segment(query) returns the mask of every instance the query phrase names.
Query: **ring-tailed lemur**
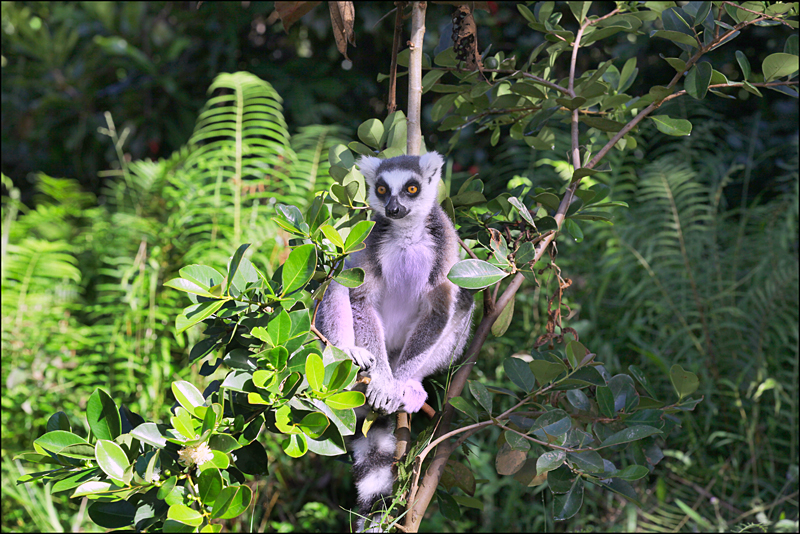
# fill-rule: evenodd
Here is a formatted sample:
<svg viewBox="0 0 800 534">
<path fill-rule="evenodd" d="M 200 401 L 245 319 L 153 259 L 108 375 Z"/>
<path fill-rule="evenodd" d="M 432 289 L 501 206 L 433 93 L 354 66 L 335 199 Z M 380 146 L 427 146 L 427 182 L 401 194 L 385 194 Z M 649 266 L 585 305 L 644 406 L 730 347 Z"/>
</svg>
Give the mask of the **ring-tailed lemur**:
<svg viewBox="0 0 800 534">
<path fill-rule="evenodd" d="M 367 402 L 377 411 L 388 414 L 398 411 L 417 412 L 428 397 L 421 383 L 423 378 L 447 367 L 460 356 L 469 334 L 473 305 L 472 292 L 458 287 L 447 279 L 448 270 L 459 260 L 459 243 L 454 225 L 436 201 L 443 160 L 439 153 L 431 152 L 421 156 L 400 156 L 384 160 L 368 156 L 358 159 L 359 167 L 369 186 L 368 202 L 374 211 L 375 226 L 366 241 L 366 248 L 348 257 L 347 267 L 361 267 L 365 272 L 365 282 L 352 290 L 333 281 L 317 311 L 316 326 L 334 345 L 345 350 L 371 379 L 366 391 Z M 367 515 L 378 500 L 391 495 L 393 481 L 392 468 L 395 445 L 392 419 L 387 416 L 375 420 L 365 438 L 359 429 L 353 442 L 354 472 L 361 515 Z M 358 523 L 359 530 L 364 528 L 363 520 Z"/>
</svg>

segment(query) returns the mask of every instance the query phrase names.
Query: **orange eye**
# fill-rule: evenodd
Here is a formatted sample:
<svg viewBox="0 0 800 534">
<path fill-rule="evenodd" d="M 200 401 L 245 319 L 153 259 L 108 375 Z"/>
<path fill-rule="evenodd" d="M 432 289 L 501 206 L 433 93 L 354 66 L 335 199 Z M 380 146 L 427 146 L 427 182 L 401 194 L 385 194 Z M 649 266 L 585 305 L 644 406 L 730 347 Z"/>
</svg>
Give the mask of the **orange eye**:
<svg viewBox="0 0 800 534">
<path fill-rule="evenodd" d="M 377 193 L 380 195 L 384 195 L 387 191 L 386 187 L 382 185 L 381 185 L 377 187 Z"/>
<path fill-rule="evenodd" d="M 409 185 L 407 188 L 407 192 L 412 195 L 417 193 L 418 191 L 418 187 L 415 185 Z"/>
</svg>

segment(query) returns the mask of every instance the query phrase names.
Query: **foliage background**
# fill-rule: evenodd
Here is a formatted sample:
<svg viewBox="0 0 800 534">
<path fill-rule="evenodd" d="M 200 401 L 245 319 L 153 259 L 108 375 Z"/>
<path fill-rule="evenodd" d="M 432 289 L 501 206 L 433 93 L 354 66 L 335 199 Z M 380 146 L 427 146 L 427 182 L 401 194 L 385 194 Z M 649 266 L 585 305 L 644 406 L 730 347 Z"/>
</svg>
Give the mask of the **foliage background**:
<svg viewBox="0 0 800 534">
<path fill-rule="evenodd" d="M 356 18 L 357 46 L 346 63 L 335 49 L 326 8 L 319 6 L 286 33 L 271 15 L 274 3 L 110 3 L 3 2 L 2 19 L 3 322 L 2 337 L 3 530 L 25 531 L 93 529 L 82 503 L 13 483 L 22 467 L 9 459 L 42 432 L 47 415 L 55 411 L 77 412 L 97 385 L 147 417 L 162 417 L 172 398 L 164 398 L 168 383 L 180 377 L 202 386 L 204 379 L 187 361 L 192 339 L 174 333 L 174 319 L 183 297 L 160 285 L 185 264 L 198 261 L 221 265 L 236 245 L 231 214 L 238 204 L 250 214 L 241 234 L 259 249 L 254 259 L 271 272 L 286 254 L 286 239 L 269 220 L 274 199 L 302 205 L 326 183 L 326 147 L 352 135 L 363 120 L 385 116 L 386 83 L 377 83 L 378 72 L 388 72 L 391 29 L 390 3 L 358 4 Z M 486 507 L 455 520 L 436 514 L 423 524 L 430 530 L 634 529 L 724 530 L 745 528 L 749 522 L 796 530 L 798 510 L 798 253 L 797 100 L 766 90 L 762 100 L 744 92 L 739 100 L 673 100 L 667 113 L 699 121 L 689 138 L 669 138 L 642 126 L 637 150 L 611 154 L 612 172 L 607 174 L 615 200 L 627 200 L 632 209 L 618 214 L 615 226 L 587 226 L 583 244 L 559 239 L 559 266 L 575 282 L 566 295 L 573 312 L 567 322 L 613 371 L 635 363 L 655 377 L 677 362 L 700 375 L 705 402 L 686 417 L 682 432 L 669 438 L 667 456 L 654 475 L 640 482 L 646 504 L 643 511 L 603 493 L 590 494 L 582 514 L 567 525 L 545 524 L 545 497 L 495 473 L 491 451 L 496 436 L 489 432 L 474 437 L 470 462 L 485 480 L 476 493 Z M 248 183 L 241 201 L 213 187 L 201 192 L 169 176 L 191 134 L 215 75 L 244 69 L 270 83 L 283 112 L 273 120 L 281 128 L 286 166 L 284 176 Z M 254 512 L 231 530 L 326 530 L 346 528 L 340 507 L 353 505 L 349 466 L 313 455 L 293 462 L 269 439 L 270 476 L 251 482 L 258 496 Z M 466 129 L 450 155 L 452 188 L 477 171 L 491 193 L 519 183 L 558 186 L 568 136 L 556 137 L 556 151 L 542 153 L 509 139 L 492 148 L 488 136 Z M 504 337 L 490 340 L 473 377 L 503 386 L 502 358 L 528 349 L 545 328 L 545 290 L 529 286 L 519 292 L 514 321 Z M 510 4 L 490 2 L 490 12 L 476 12 L 480 46 L 522 57 L 541 41 Z M 658 55 L 669 55 L 668 41 L 622 38 L 603 52 L 624 61 L 636 55 L 640 69 L 634 88 L 666 83 L 672 75 Z M 788 29 L 752 28 L 714 58 L 731 81 L 739 72 L 733 53 L 737 47 L 758 60 L 783 48 Z M 448 46 L 450 7 L 432 4 L 428 11 L 426 53 Z M 427 145 L 447 152 L 447 138 L 430 120 L 433 92 L 422 101 Z M 579 57 L 579 70 L 595 67 L 600 54 L 589 49 Z M 403 83 L 398 84 L 398 103 L 405 103 Z M 669 383 L 655 383 L 657 391 L 668 391 Z M 693 342 L 705 334 L 708 345 Z"/>
</svg>

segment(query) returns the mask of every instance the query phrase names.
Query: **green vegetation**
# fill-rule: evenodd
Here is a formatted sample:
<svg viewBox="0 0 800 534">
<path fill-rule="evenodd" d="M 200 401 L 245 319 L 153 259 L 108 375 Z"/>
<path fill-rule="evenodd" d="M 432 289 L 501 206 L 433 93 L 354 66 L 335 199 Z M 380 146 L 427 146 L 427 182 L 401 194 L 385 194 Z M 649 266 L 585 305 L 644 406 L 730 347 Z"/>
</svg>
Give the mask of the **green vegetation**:
<svg viewBox="0 0 800 534">
<path fill-rule="evenodd" d="M 602 528 L 608 530 L 796 530 L 798 517 L 798 155 L 796 105 L 797 37 L 769 18 L 797 27 L 796 5 L 749 2 L 740 9 L 730 2 L 656 3 L 598 21 L 611 7 L 540 2 L 475 20 L 490 29 L 495 55 L 484 54 L 485 73 L 459 71 L 454 49 L 443 47 L 425 61 L 424 99 L 428 149 L 449 143 L 454 164 L 446 165 L 444 204 L 475 256 L 454 269 L 450 278 L 471 289 L 489 288 L 478 321 L 510 293 L 510 304 L 493 325 L 464 392 L 445 405 L 444 391 L 460 381 L 458 371 L 434 382 L 433 408 L 457 416 L 450 429 L 465 440 L 451 448 L 424 529 L 506 531 Z M 212 16 L 163 6 L 43 4 L 3 3 L 4 85 L 2 242 L 3 530 L 46 531 L 123 527 L 185 529 L 213 522 L 230 530 L 346 530 L 344 508 L 354 503 L 348 466 L 325 457 L 342 452 L 361 394 L 346 391 L 357 371 L 336 348 L 318 349 L 311 331 L 314 303 L 331 279 L 357 286 L 364 273 L 342 270 L 341 257 L 358 248 L 368 233 L 362 177 L 354 166 L 357 153 L 395 155 L 406 150 L 406 119 L 401 111 L 384 118 L 364 104 L 355 116 L 352 101 L 331 112 L 330 65 L 300 69 L 312 19 L 294 25 L 280 50 L 295 49 L 298 59 L 263 67 L 276 76 L 238 72 L 197 79 L 193 57 L 236 58 L 236 28 L 263 25 L 264 16 L 233 6 L 219 36 Z M 146 94 L 159 95 L 158 128 L 171 133 L 169 157 L 142 160 L 152 127 L 130 110 Z M 427 418 L 412 420 L 413 452 L 398 467 L 400 488 L 414 488 L 413 461 L 436 437 Z M 775 95 L 772 106 L 732 118 L 708 100 L 727 96 Z M 127 96 L 112 103 L 93 97 L 114 73 Z M 53 152 L 38 159 L 21 163 L 32 138 Z M 657 114 L 616 138 L 621 127 L 652 105 Z M 74 158 L 71 178 L 55 178 L 58 158 Z M 736 48 L 749 32 L 772 39 L 768 44 Z M 364 95 L 374 90 L 375 71 L 363 83 L 341 74 Z M 553 238 L 563 219 L 556 252 L 542 254 L 537 244 Z M 576 36 L 583 36 L 575 74 L 568 63 Z M 428 5 L 429 32 L 448 13 Z M 301 112 L 295 97 L 283 115 L 292 88 L 312 103 Z M 743 35 L 718 47 L 716 39 L 734 26 Z M 11 128 L 26 128 L 25 109 L 36 126 L 14 141 Z M 121 69 L 144 73 L 149 85 L 137 85 Z M 30 188 L 22 168 L 43 170 Z M 665 81 L 649 70 L 656 63 L 669 66 Z M 58 130 L 64 124 L 83 126 L 66 136 Z M 381 11 L 357 5 L 358 17 Z M 87 135 L 98 125 L 103 145 Z M 312 124 L 346 116 L 337 126 Z M 97 183 L 93 169 L 111 167 Z M 113 112 L 86 115 L 87 106 Z M 7 102 L 18 103 L 6 122 Z"/>
</svg>

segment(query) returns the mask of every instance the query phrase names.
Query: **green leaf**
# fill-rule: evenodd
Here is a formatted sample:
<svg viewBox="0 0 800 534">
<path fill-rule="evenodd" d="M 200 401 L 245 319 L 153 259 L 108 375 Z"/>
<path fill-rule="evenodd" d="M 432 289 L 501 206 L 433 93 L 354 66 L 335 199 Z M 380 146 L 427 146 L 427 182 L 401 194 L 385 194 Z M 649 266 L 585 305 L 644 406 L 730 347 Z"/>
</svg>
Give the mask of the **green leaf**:
<svg viewBox="0 0 800 534">
<path fill-rule="evenodd" d="M 99 466 L 103 471 L 107 475 L 113 480 L 125 483 L 125 471 L 130 464 L 125 453 L 121 447 L 112 441 L 103 439 L 99 439 L 95 446 L 95 456 Z"/>
<path fill-rule="evenodd" d="M 250 504 L 252 496 L 252 492 L 248 486 L 234 485 L 223 489 L 216 498 L 212 513 L 212 518 L 227 519 L 232 519 L 242 514 Z"/>
<path fill-rule="evenodd" d="M 587 473 L 602 473 L 604 470 L 604 465 L 602 457 L 596 451 L 585 451 L 581 452 L 571 452 L 566 455 L 575 465 L 577 467 Z"/>
<path fill-rule="evenodd" d="M 532 391 L 535 386 L 535 377 L 528 363 L 518 358 L 511 357 L 504 360 L 503 365 L 506 374 L 512 382 L 526 392 Z"/>
<path fill-rule="evenodd" d="M 448 279 L 456 285 L 469 289 L 481 289 L 493 285 L 510 274 L 502 270 L 487 262 L 476 259 L 468 259 L 460 261 L 453 266 L 448 274 Z"/>
<path fill-rule="evenodd" d="M 644 466 L 640 465 L 630 465 L 613 474 L 613 477 L 618 478 L 625 480 L 631 481 L 636 480 L 643 478 L 649 474 L 650 472 L 648 468 Z"/>
<path fill-rule="evenodd" d="M 305 368 L 305 374 L 310 387 L 316 392 L 320 392 L 324 382 L 325 368 L 321 357 L 318 354 L 310 353 L 306 359 Z"/>
<path fill-rule="evenodd" d="M 553 499 L 553 519 L 557 521 L 562 521 L 575 516 L 580 509 L 583 503 L 584 485 L 582 477 L 576 477 L 572 486 L 568 492 L 564 494 L 554 494 Z"/>
<path fill-rule="evenodd" d="M 333 244 L 340 249 L 344 249 L 344 241 L 338 231 L 330 225 L 326 224 L 322 226 L 321 225 L 320 229 L 327 239 Z"/>
<path fill-rule="evenodd" d="M 483 384 L 477 381 L 471 380 L 469 382 L 469 388 L 470 392 L 478 403 L 483 407 L 485 411 L 491 415 L 492 411 L 492 399 L 491 395 Z"/>
<path fill-rule="evenodd" d="M 90 397 L 88 401 L 86 411 L 87 421 L 92 432 L 97 439 L 113 440 L 119 436 L 121 432 L 121 422 L 118 409 L 116 405 L 109 395 L 104 391 L 100 389 L 96 389 Z"/>
<path fill-rule="evenodd" d="M 616 413 L 614 406 L 614 398 L 613 394 L 608 386 L 602 386 L 597 388 L 596 393 L 596 397 L 601 413 L 606 417 L 611 418 L 615 417 Z"/>
<path fill-rule="evenodd" d="M 670 368 L 670 379 L 674 388 L 680 399 L 682 399 L 697 390 L 699 386 L 699 380 L 696 374 L 685 370 L 680 365 L 676 364 Z"/>
<path fill-rule="evenodd" d="M 449 403 L 456 409 L 460 411 L 468 416 L 477 422 L 479 421 L 478 411 L 474 406 L 463 398 L 459 396 L 449 399 Z"/>
<path fill-rule="evenodd" d="M 132 436 L 141 441 L 157 448 L 164 448 L 167 443 L 166 439 L 158 428 L 157 424 L 148 422 L 138 426 L 130 432 Z"/>
<path fill-rule="evenodd" d="M 735 55 L 736 59 L 743 73 L 744 79 L 746 82 L 750 77 L 751 71 L 751 67 L 747 58 L 743 52 L 736 50 Z"/>
<path fill-rule="evenodd" d="M 227 282 L 224 294 L 226 295 L 230 295 L 230 289 L 244 254 L 251 244 L 242 244 L 237 249 L 229 261 L 227 277 Z"/>
<path fill-rule="evenodd" d="M 304 287 L 312 277 L 315 271 L 317 258 L 315 245 L 311 244 L 307 244 L 296 247 L 290 254 L 283 266 L 282 273 L 282 280 L 283 290 L 281 294 L 282 297 Z"/>
<path fill-rule="evenodd" d="M 637 366 L 630 364 L 628 368 L 631 374 L 651 397 L 656 398 L 656 396 L 651 388 L 650 389 L 649 383 L 644 374 L 642 370 Z"/>
<path fill-rule="evenodd" d="M 762 64 L 762 70 L 765 82 L 769 82 L 781 77 L 787 76 L 798 71 L 798 56 L 785 53 L 775 53 L 766 57 Z"/>
<path fill-rule="evenodd" d="M 132 504 L 126 501 L 118 502 L 95 502 L 90 505 L 88 509 L 88 514 L 92 521 L 103 528 L 114 529 L 120 529 L 133 524 L 136 511 L 136 507 Z"/>
<path fill-rule="evenodd" d="M 309 230 L 308 224 L 304 220 L 303 216 L 298 207 L 291 205 L 286 205 L 278 203 L 276 206 L 277 217 L 272 219 L 286 230 L 297 234 L 304 235 L 308 234 Z M 337 145 L 342 147 L 347 150 L 343 145 Z M 349 157 L 352 159 L 352 155 Z"/>
<path fill-rule="evenodd" d="M 348 391 L 335 394 L 325 399 L 325 403 L 333 409 L 338 410 L 342 410 L 354 408 L 364 405 L 366 401 L 364 394 L 357 391 Z"/>
<path fill-rule="evenodd" d="M 582 231 L 577 223 L 573 219 L 569 218 L 564 220 L 563 227 L 564 230 L 571 235 L 576 242 L 580 242 L 583 241 L 584 236 Z"/>
<path fill-rule="evenodd" d="M 365 271 L 361 268 L 357 267 L 342 271 L 339 275 L 334 278 L 338 283 L 346 287 L 351 288 L 359 287 L 364 282 L 365 276 Z"/>
<path fill-rule="evenodd" d="M 651 38 L 656 37 L 664 38 L 690 47 L 697 48 L 698 44 L 694 38 L 684 33 L 670 30 L 658 30 L 650 33 Z"/>
<path fill-rule="evenodd" d="M 184 309 L 184 312 L 176 317 L 176 329 L 177 333 L 181 333 L 190 327 L 204 320 L 219 310 L 226 302 L 226 300 L 220 299 L 221 300 L 207 301 L 192 305 Z"/>
<path fill-rule="evenodd" d="M 531 226 L 535 228 L 536 226 L 528 208 L 516 197 L 509 197 L 508 201 L 519 213 L 522 218 Z"/>
<path fill-rule="evenodd" d="M 706 96 L 712 76 L 713 69 L 710 63 L 706 62 L 702 62 L 693 66 L 685 80 L 684 85 L 686 92 L 696 99 L 702 99 Z"/>
<path fill-rule="evenodd" d="M 654 116 L 649 118 L 654 121 L 659 131 L 668 135 L 677 136 L 691 135 L 692 125 L 688 120 L 672 118 L 666 115 Z"/>
<path fill-rule="evenodd" d="M 660 429 L 645 425 L 638 425 L 621 430 L 613 434 L 604 440 L 601 445 L 594 448 L 598 449 L 630 442 L 637 441 L 655 434 L 659 434 L 663 433 Z"/>
<path fill-rule="evenodd" d="M 529 363 L 530 368 L 536 377 L 540 385 L 543 386 L 549 383 L 563 373 L 567 371 L 567 367 L 562 363 L 558 363 L 550 361 L 540 360 L 535 360 Z"/>
<path fill-rule="evenodd" d="M 510 326 L 513 316 L 516 298 L 514 296 L 508 304 L 503 309 L 491 328 L 492 334 L 497 337 L 502 336 Z"/>
<path fill-rule="evenodd" d="M 49 418 L 47 422 L 46 427 L 47 432 L 53 432 L 51 431 L 61 430 L 69 432 L 71 431 L 71 425 L 67 416 L 63 411 L 58 411 Z"/>
<path fill-rule="evenodd" d="M 172 391 L 180 405 L 184 407 L 190 414 L 193 414 L 196 407 L 204 406 L 205 400 L 200 391 L 193 385 L 186 381 L 174 381 L 171 386 Z"/>
<path fill-rule="evenodd" d="M 364 247 L 359 247 L 369 234 L 375 223 L 374 221 L 361 221 L 351 228 L 350 233 L 349 233 L 344 245 L 344 253 L 350 253 Z"/>
<path fill-rule="evenodd" d="M 330 422 L 326 415 L 320 412 L 315 412 L 305 415 L 297 425 L 306 435 L 313 439 L 319 438 L 329 426 Z"/>
<path fill-rule="evenodd" d="M 568 1 L 568 6 L 578 22 L 582 24 L 590 7 L 593 2 L 587 1 Z"/>
<path fill-rule="evenodd" d="M 380 149 L 380 144 L 384 131 L 383 123 L 380 120 L 372 118 L 374 119 L 369 119 L 360 125 L 358 129 L 358 137 L 363 143 L 375 149 Z"/>
<path fill-rule="evenodd" d="M 536 466 L 538 475 L 552 471 L 560 467 L 564 462 L 566 458 L 566 453 L 561 450 L 554 450 L 543 453 L 538 459 Z"/>
<path fill-rule="evenodd" d="M 591 404 L 586 394 L 581 390 L 579 389 L 567 390 L 567 399 L 570 404 L 577 409 L 585 411 L 591 411 Z"/>
<path fill-rule="evenodd" d="M 83 444 L 88 445 L 87 441 L 79 436 L 70 432 L 61 430 L 57 430 L 48 432 L 34 441 L 35 445 L 40 447 L 46 451 L 57 454 L 62 450 L 74 444 Z"/>
<path fill-rule="evenodd" d="M 207 290 L 209 288 L 204 288 L 189 280 L 182 278 L 175 278 L 164 283 L 164 286 L 173 288 L 182 291 L 199 295 L 208 298 L 218 298 Z"/>
<path fill-rule="evenodd" d="M 198 496 L 203 504 L 208 505 L 212 505 L 223 488 L 223 480 L 220 471 L 215 468 L 205 469 L 199 476 L 197 481 L 198 487 Z"/>
<path fill-rule="evenodd" d="M 306 436 L 303 434 L 291 434 L 282 444 L 284 452 L 289 456 L 293 458 L 298 458 L 303 456 L 308 450 L 308 445 Z"/>
<path fill-rule="evenodd" d="M 167 512 L 167 518 L 185 525 L 188 525 L 192 527 L 197 527 L 201 525 L 203 521 L 203 516 L 197 511 L 183 504 L 176 504 L 171 506 L 170 506 Z"/>
<path fill-rule="evenodd" d="M 428 93 L 435 84 L 446 72 L 442 70 L 431 70 L 425 74 L 422 80 L 422 93 Z"/>
</svg>

